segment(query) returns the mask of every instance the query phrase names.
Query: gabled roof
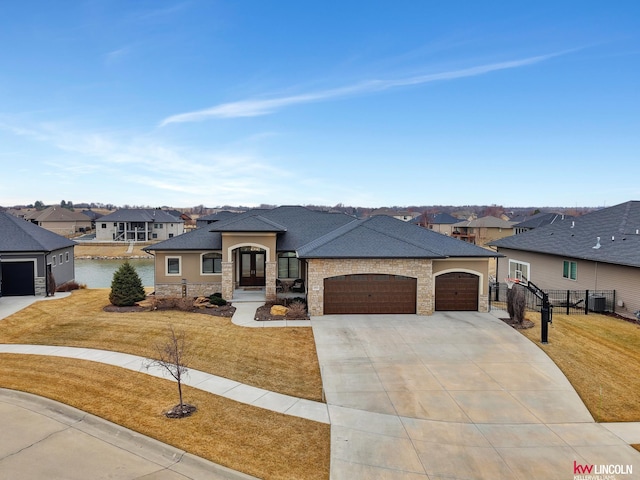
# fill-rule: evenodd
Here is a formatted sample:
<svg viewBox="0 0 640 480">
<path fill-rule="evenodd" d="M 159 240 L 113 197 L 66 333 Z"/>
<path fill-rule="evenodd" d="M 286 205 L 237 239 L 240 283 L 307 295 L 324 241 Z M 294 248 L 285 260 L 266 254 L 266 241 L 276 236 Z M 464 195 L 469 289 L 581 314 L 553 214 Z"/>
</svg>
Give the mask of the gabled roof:
<svg viewBox="0 0 640 480">
<path fill-rule="evenodd" d="M 490 216 L 484 217 L 472 220 L 461 221 L 453 224 L 454 227 L 484 228 L 513 228 L 514 222 L 510 222 L 496 217 Z"/>
<path fill-rule="evenodd" d="M 57 206 L 51 206 L 41 211 L 33 212 L 28 218 L 37 222 L 65 222 L 76 221 L 89 222 L 92 220 L 85 214 Z"/>
<path fill-rule="evenodd" d="M 159 209 L 121 209 L 100 218 L 100 221 L 109 222 L 144 222 L 167 223 L 183 223 L 185 221 Z"/>
<path fill-rule="evenodd" d="M 298 257 L 303 258 L 438 258 L 461 257 L 496 257 L 496 253 L 459 240 L 448 237 L 440 234 L 388 216 L 375 216 L 364 220 L 356 220 L 298 249 Z"/>
<path fill-rule="evenodd" d="M 549 254 L 567 257 L 629 266 L 640 267 L 640 201 L 630 201 L 618 205 L 589 213 L 579 217 L 569 218 L 516 235 L 503 238 L 489 243 L 489 245 L 503 248 Z"/>
<path fill-rule="evenodd" d="M 72 246 L 77 243 L 34 224 L 30 222 L 0 211 L 0 252 L 48 252 Z"/>
<path fill-rule="evenodd" d="M 537 214 L 533 215 L 518 223 L 514 225 L 514 227 L 523 228 L 528 228 L 532 229 L 536 228 L 563 220 L 566 218 L 572 219 L 573 217 L 555 213 L 546 213 L 542 212 Z"/>
</svg>

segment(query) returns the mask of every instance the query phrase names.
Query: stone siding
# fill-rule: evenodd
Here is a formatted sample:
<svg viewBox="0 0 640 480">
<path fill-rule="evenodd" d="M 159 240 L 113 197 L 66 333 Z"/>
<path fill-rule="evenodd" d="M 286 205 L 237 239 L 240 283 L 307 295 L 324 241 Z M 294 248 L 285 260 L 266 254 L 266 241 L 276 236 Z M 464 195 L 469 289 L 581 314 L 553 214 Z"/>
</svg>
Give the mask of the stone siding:
<svg viewBox="0 0 640 480">
<path fill-rule="evenodd" d="M 222 293 L 222 283 L 186 283 L 186 297 L 197 297 L 202 296 L 207 297 L 215 293 Z M 161 297 L 182 297 L 183 292 L 181 283 L 172 283 L 156 284 L 155 289 L 156 296 Z"/>
<path fill-rule="evenodd" d="M 34 286 L 35 296 L 46 296 L 46 281 L 45 277 L 35 277 L 34 280 Z"/>
<path fill-rule="evenodd" d="M 434 303 L 433 292 L 432 261 L 428 259 L 309 259 L 308 264 L 308 292 L 307 297 L 309 313 L 313 315 L 323 315 L 324 301 L 324 279 L 336 276 L 356 274 L 382 274 L 401 275 L 417 279 L 417 296 L 416 313 L 422 315 L 429 315 L 433 313 Z"/>
</svg>

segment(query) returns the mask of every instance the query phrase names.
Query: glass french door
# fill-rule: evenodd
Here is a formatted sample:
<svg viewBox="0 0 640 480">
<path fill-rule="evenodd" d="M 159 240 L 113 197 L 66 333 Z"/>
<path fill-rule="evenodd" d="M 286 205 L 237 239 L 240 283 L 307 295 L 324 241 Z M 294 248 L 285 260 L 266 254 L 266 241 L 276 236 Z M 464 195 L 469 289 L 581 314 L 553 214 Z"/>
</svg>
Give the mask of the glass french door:
<svg viewBox="0 0 640 480">
<path fill-rule="evenodd" d="M 265 286 L 265 253 L 256 251 L 242 251 L 240 254 L 240 286 Z"/>
</svg>

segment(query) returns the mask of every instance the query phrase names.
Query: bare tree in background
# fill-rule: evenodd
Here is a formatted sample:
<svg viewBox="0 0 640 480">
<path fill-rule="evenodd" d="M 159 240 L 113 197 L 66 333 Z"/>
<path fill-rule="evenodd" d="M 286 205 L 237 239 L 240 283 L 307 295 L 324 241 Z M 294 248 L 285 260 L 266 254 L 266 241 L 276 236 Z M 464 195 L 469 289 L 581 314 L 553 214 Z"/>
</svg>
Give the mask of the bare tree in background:
<svg viewBox="0 0 640 480">
<path fill-rule="evenodd" d="M 179 395 L 179 404 L 172 408 L 166 415 L 172 418 L 180 418 L 188 416 L 196 410 L 195 406 L 183 402 L 182 381 L 188 371 L 186 355 L 187 345 L 184 332 L 177 333 L 171 324 L 166 341 L 155 345 L 158 358 L 149 360 L 145 365 L 147 369 L 154 366 L 158 366 L 165 370 L 177 382 Z"/>
</svg>

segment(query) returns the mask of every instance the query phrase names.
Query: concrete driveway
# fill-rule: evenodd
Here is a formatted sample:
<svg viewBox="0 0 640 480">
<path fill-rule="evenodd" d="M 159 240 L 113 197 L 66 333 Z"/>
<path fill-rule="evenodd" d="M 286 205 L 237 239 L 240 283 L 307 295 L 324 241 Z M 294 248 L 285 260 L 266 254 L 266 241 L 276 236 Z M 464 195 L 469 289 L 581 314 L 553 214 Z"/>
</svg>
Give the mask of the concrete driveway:
<svg viewBox="0 0 640 480">
<path fill-rule="evenodd" d="M 401 479 L 573 479 L 576 465 L 632 465 L 633 472 L 640 472 L 640 454 L 605 426 L 596 423 L 566 378 L 542 350 L 493 315 L 471 312 L 438 312 L 432 316 L 400 315 L 354 315 L 313 317 L 312 322 L 332 429 L 331 475 L 333 480 L 360 478 Z"/>
</svg>

